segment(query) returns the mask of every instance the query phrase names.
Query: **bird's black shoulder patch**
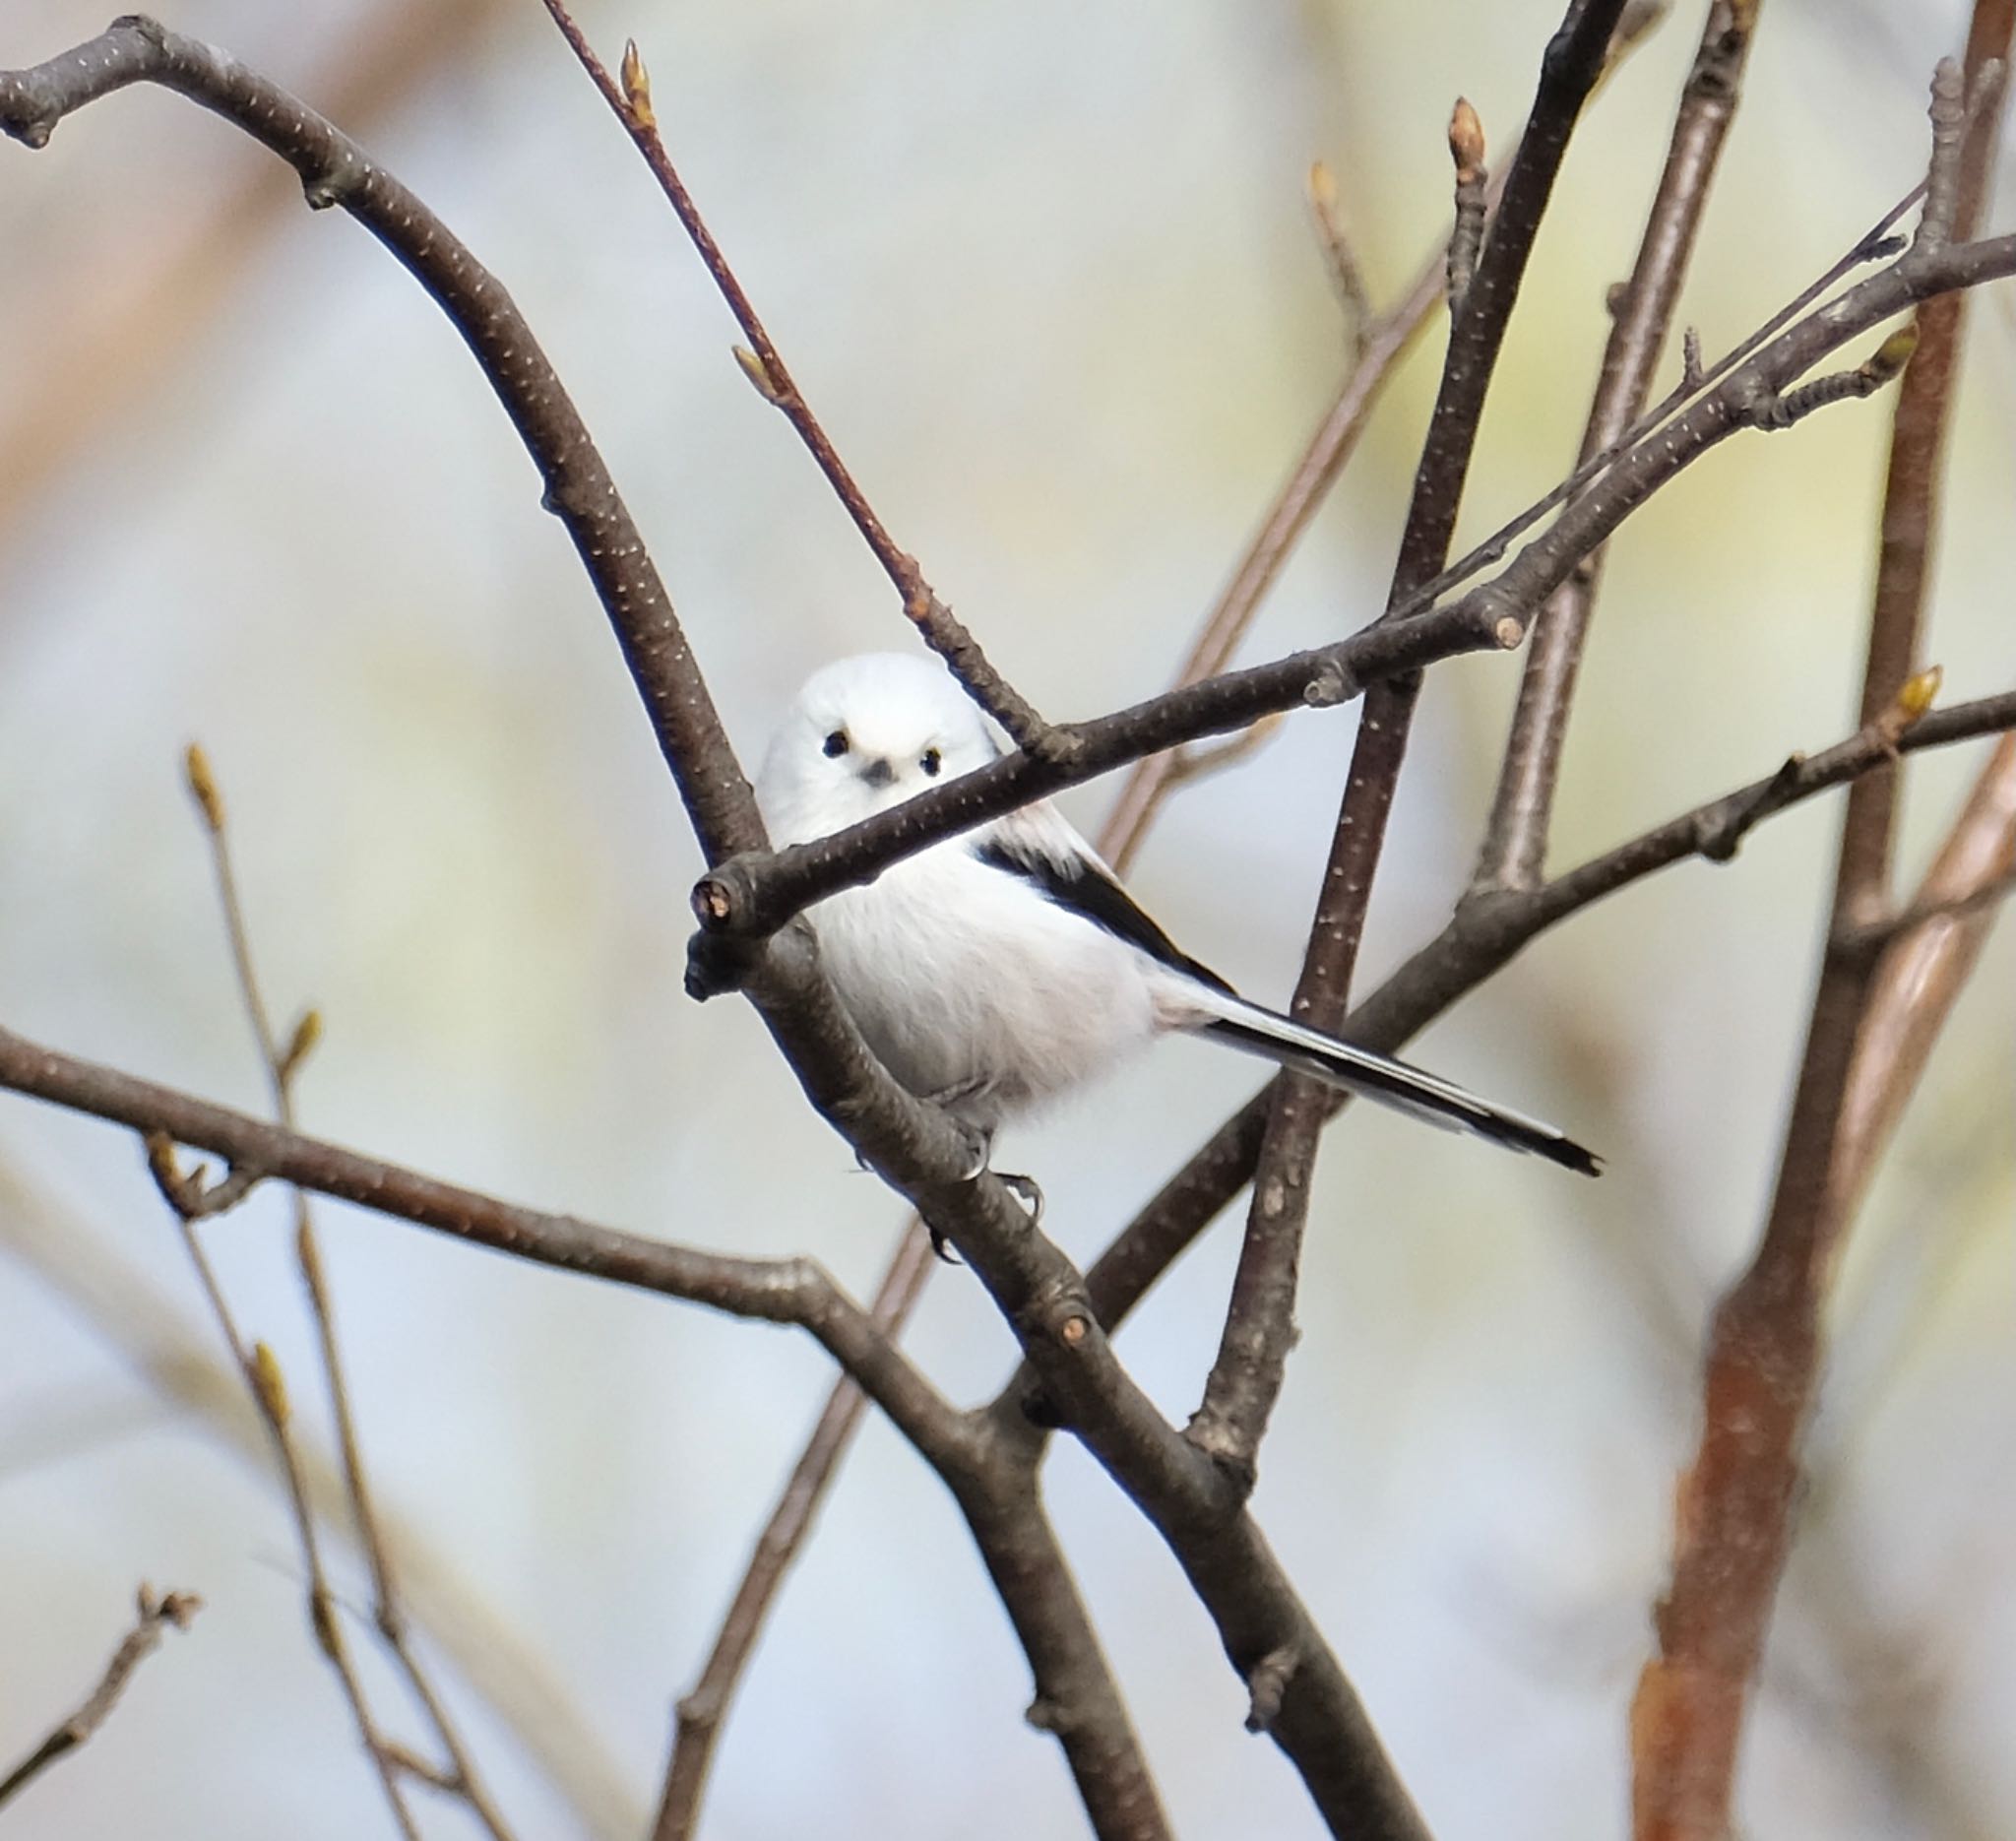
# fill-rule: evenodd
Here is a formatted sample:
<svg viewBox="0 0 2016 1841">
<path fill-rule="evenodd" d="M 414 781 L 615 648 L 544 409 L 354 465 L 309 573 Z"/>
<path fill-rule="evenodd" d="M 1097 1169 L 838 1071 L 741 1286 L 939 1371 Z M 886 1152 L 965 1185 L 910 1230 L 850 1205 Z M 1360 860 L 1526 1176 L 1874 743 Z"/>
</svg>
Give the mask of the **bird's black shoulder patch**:
<svg viewBox="0 0 2016 1841">
<path fill-rule="evenodd" d="M 997 834 L 978 846 L 975 854 L 981 862 L 1030 883 L 1054 904 L 1076 914 L 1166 965 L 1229 994 L 1233 989 L 1227 981 L 1183 952 L 1113 877 L 1087 860 L 1063 865 L 1042 853 L 1019 851 Z"/>
</svg>

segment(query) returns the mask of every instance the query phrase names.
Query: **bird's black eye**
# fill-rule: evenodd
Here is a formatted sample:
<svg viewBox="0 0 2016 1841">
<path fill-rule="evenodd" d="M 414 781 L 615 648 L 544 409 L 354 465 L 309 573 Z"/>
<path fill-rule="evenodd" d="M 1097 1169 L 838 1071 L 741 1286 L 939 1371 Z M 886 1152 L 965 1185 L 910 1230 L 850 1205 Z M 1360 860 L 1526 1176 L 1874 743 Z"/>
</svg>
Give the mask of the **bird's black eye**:
<svg viewBox="0 0 2016 1841">
<path fill-rule="evenodd" d="M 941 751 L 934 747 L 926 750 L 920 758 L 919 765 L 926 777 L 936 777 L 940 772 L 942 765 Z"/>
<path fill-rule="evenodd" d="M 823 753 L 830 758 L 836 758 L 847 753 L 850 747 L 850 739 L 845 730 L 836 730 L 826 736 L 823 743 Z"/>
</svg>

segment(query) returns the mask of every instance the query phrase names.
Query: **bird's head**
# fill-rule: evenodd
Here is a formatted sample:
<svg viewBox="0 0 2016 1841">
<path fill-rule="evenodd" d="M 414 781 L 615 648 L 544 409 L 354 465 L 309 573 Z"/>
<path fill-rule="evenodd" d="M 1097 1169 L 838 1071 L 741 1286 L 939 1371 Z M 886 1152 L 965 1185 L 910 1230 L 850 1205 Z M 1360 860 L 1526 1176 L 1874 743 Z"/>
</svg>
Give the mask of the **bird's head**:
<svg viewBox="0 0 2016 1841">
<path fill-rule="evenodd" d="M 975 705 L 937 663 L 910 655 L 874 653 L 825 666 L 804 684 L 772 739 L 758 782 L 759 799 L 775 844 L 803 842 L 835 832 L 995 759 L 999 750 Z"/>
</svg>

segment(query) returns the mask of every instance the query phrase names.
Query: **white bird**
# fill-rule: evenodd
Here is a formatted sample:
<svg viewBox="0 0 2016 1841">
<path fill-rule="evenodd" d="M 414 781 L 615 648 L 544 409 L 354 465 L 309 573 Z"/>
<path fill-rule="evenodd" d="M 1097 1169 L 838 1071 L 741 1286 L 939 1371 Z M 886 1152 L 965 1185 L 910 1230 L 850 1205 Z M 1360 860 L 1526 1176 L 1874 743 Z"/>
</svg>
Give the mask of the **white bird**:
<svg viewBox="0 0 2016 1841">
<path fill-rule="evenodd" d="M 1494 1104 L 1414 1066 L 1352 1045 L 1240 998 L 1223 979 L 1183 953 L 1131 897 L 1085 840 L 1048 801 L 1040 801 L 896 861 L 868 884 L 840 891 L 808 909 L 824 968 L 870 1048 L 905 1088 L 943 1107 L 976 1136 L 978 1174 L 999 1123 L 1065 1093 L 1165 1033 L 1202 1034 L 1364 1097 L 1593 1176 L 1600 1160 L 1554 1127 Z M 919 657 L 880 653 L 828 665 L 805 683 L 771 741 L 756 790 L 777 847 L 823 838 L 993 760 L 1002 752 L 986 721 L 942 667 Z M 1020 1184 L 1040 1208 L 1040 1192 L 1023 1178 Z"/>
</svg>

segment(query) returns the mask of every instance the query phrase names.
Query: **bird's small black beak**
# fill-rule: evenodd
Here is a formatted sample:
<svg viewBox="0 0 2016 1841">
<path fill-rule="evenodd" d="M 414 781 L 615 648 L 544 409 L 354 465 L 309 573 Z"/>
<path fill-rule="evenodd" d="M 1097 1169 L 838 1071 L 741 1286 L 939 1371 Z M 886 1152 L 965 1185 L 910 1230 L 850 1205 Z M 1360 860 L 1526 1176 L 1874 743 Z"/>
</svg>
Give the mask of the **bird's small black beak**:
<svg viewBox="0 0 2016 1841">
<path fill-rule="evenodd" d="M 875 758 L 857 769 L 859 776 L 870 789 L 880 791 L 893 785 L 896 777 L 893 764 L 886 758 Z"/>
</svg>

